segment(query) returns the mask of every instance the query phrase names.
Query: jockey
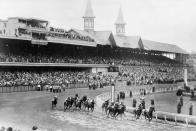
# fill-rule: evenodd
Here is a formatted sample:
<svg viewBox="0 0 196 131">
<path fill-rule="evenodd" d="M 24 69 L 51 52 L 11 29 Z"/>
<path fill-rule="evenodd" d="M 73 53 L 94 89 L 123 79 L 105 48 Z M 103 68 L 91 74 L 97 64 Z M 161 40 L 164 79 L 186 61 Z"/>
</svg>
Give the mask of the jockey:
<svg viewBox="0 0 196 131">
<path fill-rule="evenodd" d="M 124 106 L 124 104 L 125 103 L 121 102 L 120 105 Z"/>
<path fill-rule="evenodd" d="M 145 109 L 145 99 L 144 95 L 140 97 L 140 104 L 142 105 L 142 109 Z"/>
<path fill-rule="evenodd" d="M 70 101 L 70 97 L 69 96 L 66 100 L 66 101 Z"/>
<path fill-rule="evenodd" d="M 109 100 L 106 100 L 105 103 L 109 103 Z"/>
<path fill-rule="evenodd" d="M 152 106 L 149 106 L 148 111 L 149 112 L 155 109 L 154 105 L 150 105 Z"/>
<path fill-rule="evenodd" d="M 120 102 L 119 107 L 119 108 L 124 107 L 124 103 L 122 102 Z"/>
<path fill-rule="evenodd" d="M 54 96 L 54 100 L 58 100 L 58 97 L 56 96 Z"/>
<path fill-rule="evenodd" d="M 143 105 L 141 101 L 140 104 L 139 104 L 137 109 L 140 110 L 144 109 L 143 108 Z"/>
<path fill-rule="evenodd" d="M 78 94 L 75 94 L 75 100 L 76 102 L 79 98 Z"/>
<path fill-rule="evenodd" d="M 109 105 L 109 107 L 114 107 L 114 102 L 111 102 Z"/>
</svg>

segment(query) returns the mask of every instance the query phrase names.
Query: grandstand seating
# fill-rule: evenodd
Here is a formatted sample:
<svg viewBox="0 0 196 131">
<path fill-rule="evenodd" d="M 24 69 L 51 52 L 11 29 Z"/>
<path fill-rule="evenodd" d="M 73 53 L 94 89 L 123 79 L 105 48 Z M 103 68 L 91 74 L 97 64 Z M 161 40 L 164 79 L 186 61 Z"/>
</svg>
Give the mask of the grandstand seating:
<svg viewBox="0 0 196 131">
<path fill-rule="evenodd" d="M 180 81 L 183 81 L 183 73 L 184 65 L 176 61 L 166 57 L 159 54 L 153 55 L 144 53 L 140 51 L 131 52 L 129 51 L 121 53 L 120 51 L 111 48 L 108 50 L 102 47 L 101 49 L 102 54 L 98 53 L 99 48 L 71 46 L 60 45 L 58 44 L 54 45 L 50 44 L 46 46 L 32 45 L 25 43 L 18 43 L 13 43 L 5 44 L 0 45 L 0 62 L 13 63 L 15 62 L 20 63 L 50 63 L 48 64 L 56 63 L 89 64 L 103 64 L 119 66 L 120 70 L 119 75 L 115 78 L 109 75 L 106 76 L 102 75 L 95 76 L 91 73 L 79 72 L 70 72 L 64 71 L 60 72 L 56 71 L 41 71 L 37 72 L 29 71 L 15 71 L 11 72 L 2 70 L 0 73 L 0 85 L 3 86 L 8 85 L 33 84 L 48 83 L 52 84 L 59 83 L 57 84 L 68 83 L 89 83 L 89 85 L 108 85 L 111 79 L 126 81 L 129 85 L 132 84 L 140 85 L 158 83 L 172 83 Z M 196 76 L 188 72 L 189 76 L 188 79 L 195 80 Z"/>
</svg>

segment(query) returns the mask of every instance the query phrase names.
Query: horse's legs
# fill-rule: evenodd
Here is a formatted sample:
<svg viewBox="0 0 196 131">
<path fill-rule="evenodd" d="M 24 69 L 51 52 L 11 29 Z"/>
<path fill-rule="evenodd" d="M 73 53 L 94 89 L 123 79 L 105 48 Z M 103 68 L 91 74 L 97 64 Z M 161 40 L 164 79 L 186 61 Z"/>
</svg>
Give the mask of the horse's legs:
<svg viewBox="0 0 196 131">
<path fill-rule="evenodd" d="M 147 116 L 146 112 L 145 111 L 144 113 L 145 121 Z"/>
<path fill-rule="evenodd" d="M 110 114 L 111 116 L 110 111 L 109 109 L 107 114 L 107 110 L 106 113 L 108 119 L 109 117 Z"/>
<path fill-rule="evenodd" d="M 113 114 L 113 115 L 115 119 L 116 119 L 119 114 L 118 112 L 116 113 Z"/>
<path fill-rule="evenodd" d="M 149 122 L 152 120 L 152 116 L 149 115 Z"/>
<path fill-rule="evenodd" d="M 106 116 L 108 111 L 106 107 L 105 110 Z"/>
</svg>

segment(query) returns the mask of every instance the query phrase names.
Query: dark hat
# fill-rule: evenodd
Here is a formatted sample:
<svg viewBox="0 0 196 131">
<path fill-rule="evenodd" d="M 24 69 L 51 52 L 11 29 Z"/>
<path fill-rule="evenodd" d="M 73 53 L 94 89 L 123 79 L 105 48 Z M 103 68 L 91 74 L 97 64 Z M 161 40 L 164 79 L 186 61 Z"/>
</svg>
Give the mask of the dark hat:
<svg viewBox="0 0 196 131">
<path fill-rule="evenodd" d="M 12 131 L 12 127 L 8 127 L 7 130 L 8 131 Z"/>
<path fill-rule="evenodd" d="M 33 126 L 32 130 L 37 130 L 39 128 L 37 126 Z"/>
</svg>

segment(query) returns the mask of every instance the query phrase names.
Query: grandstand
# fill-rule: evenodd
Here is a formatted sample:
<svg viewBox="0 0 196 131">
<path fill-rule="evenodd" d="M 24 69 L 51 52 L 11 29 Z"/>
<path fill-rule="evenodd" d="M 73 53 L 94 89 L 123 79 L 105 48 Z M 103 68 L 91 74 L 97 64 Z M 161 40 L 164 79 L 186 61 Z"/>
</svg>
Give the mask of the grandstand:
<svg viewBox="0 0 196 131">
<path fill-rule="evenodd" d="M 42 74 L 40 77 L 45 74 L 47 74 L 45 79 L 49 79 L 48 76 L 52 72 L 60 71 L 65 72 L 62 74 L 58 74 L 56 79 L 61 76 L 68 71 L 79 71 L 91 73 L 96 73 L 119 72 L 118 77 L 119 80 L 124 80 L 131 83 L 144 84 L 152 84 L 153 82 L 162 83 L 168 83 L 180 81 L 183 81 L 183 69 L 185 66 L 188 53 L 176 45 L 168 44 L 144 39 L 140 36 L 125 36 L 125 27 L 126 23 L 124 20 L 122 11 L 120 7 L 118 16 L 115 23 L 116 27 L 116 32 L 115 36 L 111 31 L 94 31 L 94 22 L 95 16 L 90 2 L 88 2 L 85 13 L 83 17 L 84 21 L 84 30 L 76 29 L 72 29 L 68 30 L 60 28 L 51 27 L 49 21 L 40 19 L 33 18 L 11 17 L 6 20 L 0 20 L 0 66 L 1 74 L 9 74 L 1 81 L 1 85 L 3 85 L 10 80 L 10 72 L 16 72 L 13 74 L 21 74 L 22 70 L 25 77 L 29 72 L 33 72 L 37 75 Z M 27 79 L 25 83 L 29 83 L 30 80 Z M 34 77 L 32 74 L 30 77 Z M 90 81 L 89 77 L 87 81 Z M 16 78 L 13 78 L 12 81 Z"/>
</svg>

